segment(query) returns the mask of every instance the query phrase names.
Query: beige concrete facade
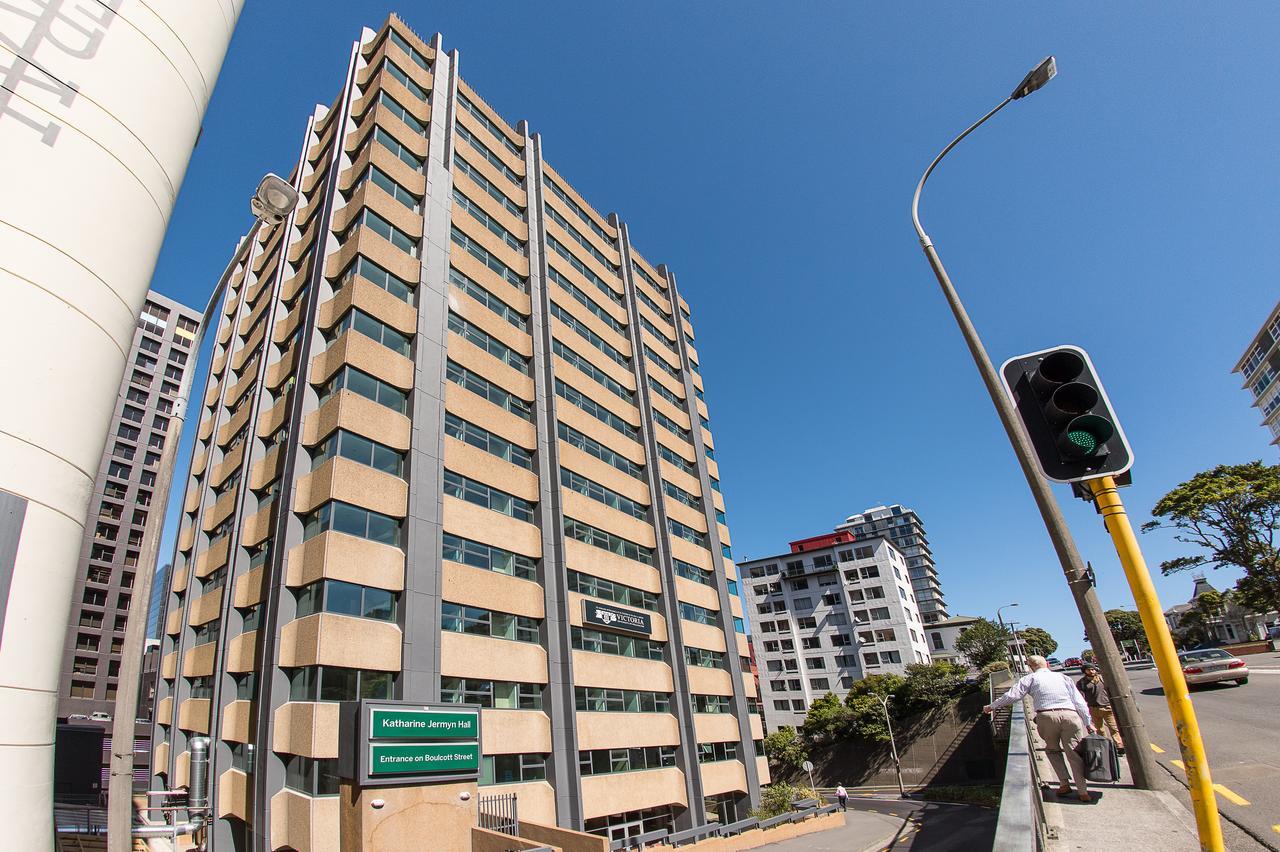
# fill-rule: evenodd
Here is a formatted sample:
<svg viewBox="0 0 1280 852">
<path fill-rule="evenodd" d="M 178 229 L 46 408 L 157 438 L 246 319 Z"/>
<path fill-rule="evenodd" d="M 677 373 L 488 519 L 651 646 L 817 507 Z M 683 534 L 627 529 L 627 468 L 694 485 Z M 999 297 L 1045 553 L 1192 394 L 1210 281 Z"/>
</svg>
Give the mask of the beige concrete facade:
<svg viewBox="0 0 1280 852">
<path fill-rule="evenodd" d="M 732 562 L 708 432 L 687 311 L 669 271 L 638 258 L 624 222 L 601 214 L 543 160 L 541 137 L 506 122 L 459 78 L 458 55 L 421 39 L 395 17 L 356 45 L 341 96 L 313 114 L 291 181 L 302 192 L 298 208 L 284 226 L 255 234 L 227 289 L 184 502 L 168 605 L 183 617 L 166 623 L 156 774 L 172 784 L 193 733 L 209 731 L 219 815 L 209 836 L 215 852 L 256 834 L 262 848 L 331 849 L 373 825 L 338 792 L 339 701 L 369 698 L 481 703 L 481 796 L 517 792 L 522 819 L 607 835 L 637 823 L 681 828 L 705 822 L 707 810 L 728 807 L 741 818 L 758 795 L 760 737 Z M 431 792 L 378 788 L 420 816 Z M 648 630 L 625 634 L 615 619 L 630 612 L 646 616 Z M 699 764 L 700 745 L 712 743 L 736 758 Z M 699 702 L 721 698 L 729 712 L 694 713 Z M 396 838 L 421 819 L 397 817 Z"/>
</svg>

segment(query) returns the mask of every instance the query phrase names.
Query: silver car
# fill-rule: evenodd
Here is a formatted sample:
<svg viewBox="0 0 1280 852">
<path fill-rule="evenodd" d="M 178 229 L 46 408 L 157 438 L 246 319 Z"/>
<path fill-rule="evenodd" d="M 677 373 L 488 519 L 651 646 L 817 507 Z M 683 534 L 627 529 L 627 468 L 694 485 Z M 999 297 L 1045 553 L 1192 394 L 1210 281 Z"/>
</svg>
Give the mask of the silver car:
<svg viewBox="0 0 1280 852">
<path fill-rule="evenodd" d="M 1179 655 L 1185 680 L 1189 686 L 1224 681 L 1235 681 L 1239 686 L 1248 683 L 1249 671 L 1245 662 L 1222 649 L 1204 649 L 1184 652 Z"/>
</svg>

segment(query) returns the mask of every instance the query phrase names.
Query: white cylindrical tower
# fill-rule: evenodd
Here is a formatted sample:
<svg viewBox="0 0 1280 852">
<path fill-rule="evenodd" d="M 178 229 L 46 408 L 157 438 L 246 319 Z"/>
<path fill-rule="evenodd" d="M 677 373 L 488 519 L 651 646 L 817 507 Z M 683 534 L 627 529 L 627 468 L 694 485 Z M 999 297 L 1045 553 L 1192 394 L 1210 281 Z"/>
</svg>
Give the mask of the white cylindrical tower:
<svg viewBox="0 0 1280 852">
<path fill-rule="evenodd" d="M 0 366 L 0 553 L 0 820 L 8 848 L 52 849 L 53 745 L 59 669 L 87 508 L 130 343 L 172 209 L 243 0 L 101 0 L 91 3 L 62 0 L 20 0 L 0 7 Z"/>
</svg>

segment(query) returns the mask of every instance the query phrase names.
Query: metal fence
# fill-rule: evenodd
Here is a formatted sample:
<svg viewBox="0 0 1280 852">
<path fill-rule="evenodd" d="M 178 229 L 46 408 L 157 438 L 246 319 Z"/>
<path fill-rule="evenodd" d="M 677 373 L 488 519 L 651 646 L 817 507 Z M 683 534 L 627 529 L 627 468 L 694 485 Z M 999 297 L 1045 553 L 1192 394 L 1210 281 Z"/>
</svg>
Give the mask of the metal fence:
<svg viewBox="0 0 1280 852">
<path fill-rule="evenodd" d="M 78 834 L 106 834 L 107 824 L 106 808 L 96 806 L 56 803 L 52 806 L 56 832 Z"/>
<path fill-rule="evenodd" d="M 1044 850 L 1050 838 L 1040 786 L 1041 781 L 1035 755 L 1035 741 L 1031 726 L 1031 719 L 1022 701 L 1011 705 L 1009 744 L 996 833 L 992 848 L 993 852 L 1023 852 Z"/>
<path fill-rule="evenodd" d="M 486 829 L 514 836 L 519 836 L 519 831 L 517 797 L 515 793 L 478 797 L 478 811 L 479 827 Z"/>
</svg>

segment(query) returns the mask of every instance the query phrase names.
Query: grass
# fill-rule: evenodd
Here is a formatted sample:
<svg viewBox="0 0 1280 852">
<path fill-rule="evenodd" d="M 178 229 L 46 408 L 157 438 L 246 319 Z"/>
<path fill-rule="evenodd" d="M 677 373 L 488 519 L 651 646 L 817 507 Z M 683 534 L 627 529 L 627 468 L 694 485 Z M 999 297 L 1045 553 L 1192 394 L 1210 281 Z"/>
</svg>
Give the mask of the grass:
<svg viewBox="0 0 1280 852">
<path fill-rule="evenodd" d="M 927 801 L 949 802 L 995 808 L 999 807 L 1001 794 L 1001 787 L 996 785 L 942 785 L 928 787 L 916 793 L 918 797 Z"/>
</svg>

